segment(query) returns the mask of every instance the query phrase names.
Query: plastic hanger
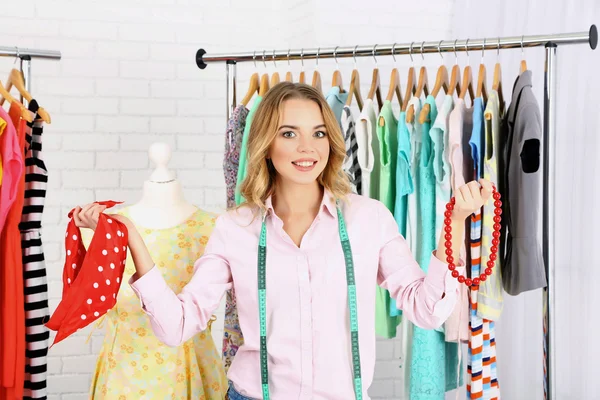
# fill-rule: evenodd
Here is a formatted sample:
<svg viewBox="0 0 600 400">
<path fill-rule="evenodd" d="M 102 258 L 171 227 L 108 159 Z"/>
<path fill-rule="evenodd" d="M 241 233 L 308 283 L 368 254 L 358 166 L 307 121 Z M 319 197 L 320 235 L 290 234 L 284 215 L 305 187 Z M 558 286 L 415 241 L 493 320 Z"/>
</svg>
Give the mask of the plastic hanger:
<svg viewBox="0 0 600 400">
<path fill-rule="evenodd" d="M 272 59 L 273 57 L 273 62 L 275 70 L 271 77 L 270 86 L 272 87 L 279 83 L 280 83 L 280 76 L 278 72 L 277 71 L 277 66 L 275 60 L 275 50 L 273 50 L 273 54 Z"/>
<path fill-rule="evenodd" d="M 438 45 L 438 50 L 439 54 L 442 59 L 442 63 L 437 72 L 435 84 L 431 94 L 435 99 L 442 88 L 447 95 L 449 87 L 448 78 L 448 71 L 444 63 L 443 56 L 441 52 L 441 43 L 444 41 L 440 41 Z M 430 109 L 429 103 L 425 103 L 425 104 L 419 115 L 419 123 L 423 124 L 426 122 L 429 115 Z"/>
<path fill-rule="evenodd" d="M 487 101 L 488 95 L 487 97 L 486 81 L 487 77 L 486 76 L 486 68 L 484 62 L 484 55 L 486 39 L 484 38 L 483 42 L 482 51 L 482 57 L 478 73 L 478 78 L 476 94 L 476 98 L 482 97 L 485 105 Z"/>
<path fill-rule="evenodd" d="M 458 64 L 458 59 L 456 51 L 456 43 L 458 39 L 456 39 L 454 43 L 455 64 L 452 69 L 451 72 L 450 82 L 447 94 L 454 95 L 455 90 L 459 95 L 461 91 L 460 84 L 460 68 Z"/>
<path fill-rule="evenodd" d="M 527 70 L 527 64 L 524 57 L 524 49 L 523 44 L 524 36 L 523 34 L 521 41 L 521 50 L 522 59 L 520 63 L 520 72 L 521 74 Z"/>
<path fill-rule="evenodd" d="M 427 70 L 423 64 L 420 69 L 418 82 L 415 94 L 415 98 L 416 97 L 420 98 L 424 92 L 426 97 L 429 95 L 428 83 Z M 415 112 L 414 107 L 410 107 L 407 111 L 407 122 L 412 123 L 415 119 Z M 422 62 L 424 62 L 424 58 L 423 51 L 424 42 L 422 42 L 421 47 L 421 52 Z"/>
<path fill-rule="evenodd" d="M 269 76 L 267 72 L 266 72 L 261 76 L 260 83 L 259 92 L 259 96 L 264 97 L 270 88 L 269 80 Z M 263 64 L 265 68 L 265 72 L 267 67 L 267 65 L 266 67 L 265 56 L 265 51 L 263 51 Z"/>
<path fill-rule="evenodd" d="M 290 49 L 288 49 L 287 59 L 288 63 L 288 71 L 286 74 L 285 81 L 289 82 L 293 82 L 293 78 L 291 70 L 290 57 Z"/>
<path fill-rule="evenodd" d="M 334 57 L 336 64 L 336 68 L 333 73 L 332 80 L 332 87 L 339 87 L 341 93 L 345 93 L 345 91 L 343 87 L 342 77 L 341 73 L 339 69 L 339 65 L 337 59 L 337 48 L 340 46 L 336 46 L 334 50 Z"/>
<path fill-rule="evenodd" d="M 13 86 L 18 90 L 21 95 L 27 102 L 31 102 L 33 100 L 33 96 L 26 90 L 25 85 L 24 79 L 21 71 L 17 69 L 13 68 L 10 73 L 5 86 L 6 91 L 9 92 Z M 37 113 L 45 123 L 50 124 L 51 120 L 49 113 L 44 109 L 40 107 L 37 112 Z M 0 101 L 0 106 L 5 102 L 5 96 Z"/>
<path fill-rule="evenodd" d="M 304 58 L 303 47 L 301 50 L 301 71 L 299 75 L 299 83 L 305 84 L 306 82 L 304 67 L 304 63 L 303 56 Z"/>
<path fill-rule="evenodd" d="M 318 70 L 318 64 L 319 54 L 320 48 L 318 48 L 316 56 L 316 61 L 315 70 L 313 74 L 312 83 L 311 85 L 315 88 L 322 92 L 322 82 L 320 73 Z"/>
<path fill-rule="evenodd" d="M 355 55 L 358 45 L 356 45 L 353 53 L 354 63 L 354 67 L 351 78 L 350 86 L 348 92 L 348 97 L 346 103 L 347 107 L 351 105 L 353 98 L 355 98 L 359 109 L 361 112 L 363 108 L 363 102 L 360 90 L 360 84 L 359 73 L 356 64 L 356 59 Z"/>
<path fill-rule="evenodd" d="M 377 44 L 375 44 L 372 51 L 373 57 L 375 61 L 375 66 L 373 70 L 371 85 L 368 94 L 367 98 L 372 100 L 376 97 L 378 103 L 379 109 L 380 111 L 383 105 L 382 95 L 381 97 L 380 78 L 379 71 L 377 67 L 376 48 Z"/>
<path fill-rule="evenodd" d="M 472 83 L 473 79 L 472 70 L 468 61 L 463 73 L 462 85 L 462 89 L 459 96 L 460 99 L 464 100 L 467 94 L 469 94 L 472 102 L 473 102 L 475 98 L 474 94 L 473 85 Z M 467 39 L 465 45 L 465 50 L 467 55 L 469 61 L 468 43 L 469 39 Z"/>
<path fill-rule="evenodd" d="M 256 71 L 254 72 L 250 78 L 250 82 L 249 87 L 244 97 L 241 101 L 241 105 L 242 104 L 247 107 L 248 104 L 252 97 L 255 93 L 259 93 L 260 85 L 260 79 L 258 71 L 256 67 L 256 52 L 254 52 L 253 59 Z"/>
<path fill-rule="evenodd" d="M 412 56 L 412 50 L 414 41 L 412 42 L 409 48 L 409 55 L 411 59 L 412 64 L 408 71 L 408 75 L 406 87 L 402 105 L 400 110 L 406 112 L 408 107 L 408 104 L 411 98 L 414 94 L 416 90 L 415 81 L 415 77 L 414 60 Z"/>
<path fill-rule="evenodd" d="M 392 55 L 394 62 L 395 66 L 391 71 L 390 84 L 386 98 L 387 101 L 392 101 L 395 93 L 397 98 L 400 105 L 400 107 L 403 103 L 401 92 L 399 73 L 396 66 L 397 64 L 395 56 L 395 49 L 396 43 L 393 44 L 392 51 Z"/>
</svg>

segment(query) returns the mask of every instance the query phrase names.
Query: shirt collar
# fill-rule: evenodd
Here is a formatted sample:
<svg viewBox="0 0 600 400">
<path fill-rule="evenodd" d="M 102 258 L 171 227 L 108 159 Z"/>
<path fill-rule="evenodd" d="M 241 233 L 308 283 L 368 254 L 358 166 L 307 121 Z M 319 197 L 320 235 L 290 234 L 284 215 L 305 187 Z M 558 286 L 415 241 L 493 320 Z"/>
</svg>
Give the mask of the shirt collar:
<svg viewBox="0 0 600 400">
<path fill-rule="evenodd" d="M 334 198 L 330 191 L 325 188 L 319 210 L 319 214 L 325 210 L 331 216 L 337 220 L 338 216 Z M 266 199 L 265 204 L 266 208 L 269 213 L 275 214 L 272 202 L 272 195 Z"/>
</svg>

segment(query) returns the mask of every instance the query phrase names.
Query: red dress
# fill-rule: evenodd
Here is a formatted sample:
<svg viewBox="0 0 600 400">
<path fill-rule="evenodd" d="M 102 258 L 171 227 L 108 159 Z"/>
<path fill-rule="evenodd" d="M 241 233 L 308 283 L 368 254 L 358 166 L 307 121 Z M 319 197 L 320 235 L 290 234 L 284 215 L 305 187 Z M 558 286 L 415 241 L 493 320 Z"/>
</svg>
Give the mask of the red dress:
<svg viewBox="0 0 600 400">
<path fill-rule="evenodd" d="M 25 369 L 25 324 L 23 270 L 20 232 L 18 227 L 23 209 L 25 184 L 25 173 L 18 177 L 14 178 L 18 180 L 18 188 L 16 198 L 7 216 L 0 238 L 0 345 L 1 373 L 0 400 L 19 400 L 23 398 L 24 377 Z M 26 138 L 27 122 L 21 118 L 21 108 L 13 102 L 8 113 L 16 129 L 20 148 L 24 151 Z"/>
</svg>

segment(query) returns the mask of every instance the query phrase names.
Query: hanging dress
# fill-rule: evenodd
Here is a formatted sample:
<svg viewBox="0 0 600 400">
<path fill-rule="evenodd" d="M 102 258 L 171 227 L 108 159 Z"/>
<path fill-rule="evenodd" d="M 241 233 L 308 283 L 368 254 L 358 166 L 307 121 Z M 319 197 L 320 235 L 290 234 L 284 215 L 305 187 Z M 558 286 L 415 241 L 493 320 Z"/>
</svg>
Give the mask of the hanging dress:
<svg viewBox="0 0 600 400">
<path fill-rule="evenodd" d="M 18 171 L 18 176 L 12 177 L 16 186 L 15 199 L 11 207 L 8 211 L 3 229 L 0 235 L 0 285 L 0 304 L 3 308 L 0 314 L 0 360 L 2 364 L 0 371 L 0 398 L 19 399 L 23 398 L 24 382 L 26 345 L 23 275 L 23 266 L 19 225 L 23 208 L 25 185 L 24 167 Z M 16 103 L 12 103 L 9 110 L 10 118 L 16 129 L 20 160 L 23 164 L 25 144 L 25 139 L 30 129 L 22 117 L 21 109 Z M 2 184 L 7 184 L 5 175 Z M 34 113 L 30 113 L 32 118 L 36 117 Z"/>
<path fill-rule="evenodd" d="M 362 172 L 360 164 L 359 166 L 358 155 L 359 149 L 356 134 L 356 125 L 349 106 L 344 106 L 342 112 L 341 121 L 342 133 L 344 136 L 346 152 L 346 157 L 342 167 L 348 176 L 350 180 L 352 191 L 357 194 L 363 194 L 362 183 Z"/>
<path fill-rule="evenodd" d="M 130 399 L 143 400 L 166 399 L 184 400 L 191 399 L 223 399 L 228 387 L 221 358 L 215 346 L 210 329 L 197 334 L 179 346 L 173 347 L 163 344 L 154 334 L 148 317 L 140 307 L 140 303 L 130 285 L 122 285 L 118 294 L 116 305 L 106 314 L 102 323 L 107 325 L 103 344 L 99 354 L 90 390 L 90 399 Z M 216 216 L 198 209 L 186 221 L 172 228 L 156 229 L 137 228 L 148 247 L 156 268 L 162 273 L 169 287 L 178 294 L 191 279 L 194 272 L 194 263 L 203 253 L 215 223 Z M 135 267 L 128 253 L 124 276 L 132 276 L 135 272 Z M 117 211 L 119 215 L 129 216 L 128 208 Z"/>
<path fill-rule="evenodd" d="M 392 109 L 391 102 L 387 100 L 382 105 L 376 129 L 378 138 L 380 158 L 379 185 L 378 199 L 393 213 L 395 202 L 396 166 L 396 162 L 398 149 L 397 136 L 398 123 Z M 387 290 L 377 286 L 376 295 L 376 334 L 381 337 L 386 338 L 392 338 L 396 336 L 397 327 L 400 322 L 400 318 L 390 315 L 391 296 Z"/>
<path fill-rule="evenodd" d="M 41 231 L 42 218 L 48 181 L 48 172 L 42 157 L 42 145 L 43 123 L 42 118 L 37 118 L 31 123 L 27 123 L 28 127 L 26 138 L 25 175 L 25 187 L 24 204 L 19 228 L 21 237 L 24 289 L 26 329 L 26 356 L 24 398 L 29 399 L 45 399 L 47 394 L 46 385 L 47 359 L 49 335 L 49 330 L 44 324 L 49 318 L 48 285 L 44 253 L 42 244 Z M 36 114 L 39 107 L 36 101 L 32 99 L 27 108 Z"/>
<path fill-rule="evenodd" d="M 240 158 L 240 151 L 242 144 L 243 134 L 249 110 L 243 104 L 239 104 L 235 109 L 228 123 L 226 134 L 224 159 L 223 164 L 227 193 L 227 208 L 235 207 L 235 191 Z M 237 304 L 234 289 L 226 291 L 226 302 L 224 320 L 224 326 L 222 352 L 223 361 L 225 372 L 227 372 L 240 346 L 243 345 L 243 335 L 241 331 L 237 309 Z"/>
<path fill-rule="evenodd" d="M 372 99 L 366 99 L 363 104 L 363 108 L 357 121 L 355 129 L 358 151 L 358 162 L 361 168 L 362 188 L 362 195 L 373 198 L 373 190 L 378 192 L 379 168 L 379 144 L 376 132 L 376 116 Z"/>
<path fill-rule="evenodd" d="M 247 174 L 247 151 L 248 151 L 247 147 L 251 124 L 255 113 L 262 100 L 262 96 L 257 96 L 254 101 L 252 106 L 246 117 L 246 122 L 243 133 L 242 140 L 242 144 L 240 149 L 239 164 L 237 175 L 236 187 L 234 196 L 236 205 L 241 204 L 244 200 L 241 194 L 241 185 Z"/>
</svg>

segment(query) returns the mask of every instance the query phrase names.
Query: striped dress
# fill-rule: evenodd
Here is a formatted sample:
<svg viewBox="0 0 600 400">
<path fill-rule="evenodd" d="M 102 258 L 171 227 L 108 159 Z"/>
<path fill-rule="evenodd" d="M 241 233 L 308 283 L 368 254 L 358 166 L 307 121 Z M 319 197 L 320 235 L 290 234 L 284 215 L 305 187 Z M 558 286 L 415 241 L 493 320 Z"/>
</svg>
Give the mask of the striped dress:
<svg viewBox="0 0 600 400">
<path fill-rule="evenodd" d="M 27 124 L 25 155 L 25 168 L 26 166 L 24 204 L 19 229 L 21 236 L 23 271 L 26 330 L 26 354 L 25 366 L 24 399 L 46 399 L 46 378 L 49 331 L 44 325 L 49 317 L 47 276 L 41 237 L 41 225 L 48 178 L 48 172 L 42 158 L 42 143 L 43 121 L 36 117 L 33 122 Z M 32 100 L 29 105 L 29 110 L 36 113 L 39 108 L 36 101 Z"/>
</svg>

